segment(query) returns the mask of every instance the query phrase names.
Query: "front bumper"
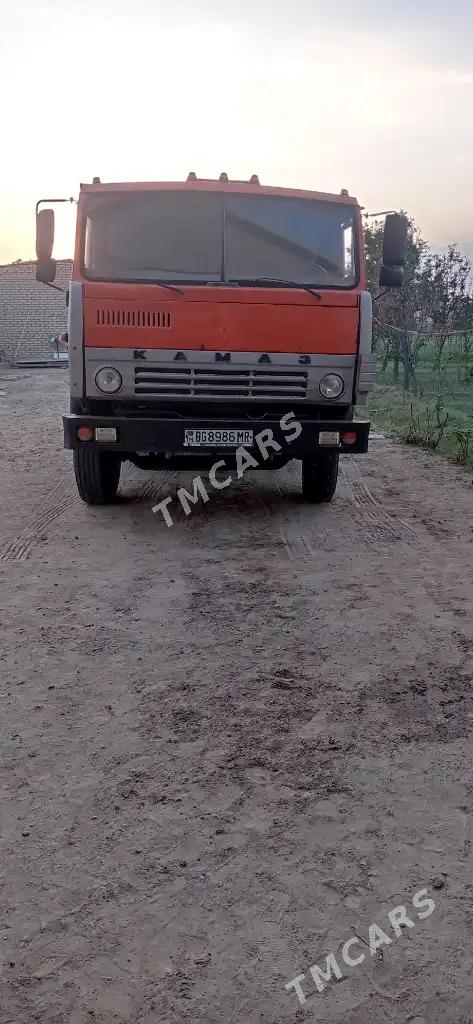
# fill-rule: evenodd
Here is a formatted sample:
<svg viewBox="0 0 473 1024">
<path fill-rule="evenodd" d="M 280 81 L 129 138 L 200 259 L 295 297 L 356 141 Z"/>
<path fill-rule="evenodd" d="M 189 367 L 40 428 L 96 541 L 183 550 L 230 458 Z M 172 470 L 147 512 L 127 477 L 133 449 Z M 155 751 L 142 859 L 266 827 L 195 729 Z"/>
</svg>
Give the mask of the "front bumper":
<svg viewBox="0 0 473 1024">
<path fill-rule="evenodd" d="M 289 458 L 302 458 L 321 450 L 336 450 L 342 453 L 362 453 L 368 451 L 369 421 L 306 419 L 298 421 L 302 429 L 298 437 L 289 443 L 287 430 L 282 430 L 278 416 L 256 421 L 246 419 L 214 417 L 147 418 L 71 414 L 63 416 L 64 434 L 64 444 L 66 448 L 90 448 L 125 453 L 144 453 L 157 454 L 186 452 L 184 445 L 185 430 L 191 428 L 221 430 L 253 430 L 255 439 L 261 431 L 271 430 L 275 439 L 281 446 L 282 452 L 287 452 Z M 78 439 L 77 432 L 80 427 L 99 428 L 116 428 L 117 440 L 104 442 L 95 440 L 83 441 Z M 325 432 L 340 433 L 340 442 L 320 445 L 320 435 Z M 342 435 L 347 433 L 356 434 L 356 439 L 350 443 L 344 443 Z M 206 448 L 193 450 L 194 455 L 200 451 L 208 455 L 210 450 Z M 228 452 L 232 449 L 220 446 L 215 452 Z M 252 451 L 251 446 L 247 446 L 248 451 Z"/>
</svg>

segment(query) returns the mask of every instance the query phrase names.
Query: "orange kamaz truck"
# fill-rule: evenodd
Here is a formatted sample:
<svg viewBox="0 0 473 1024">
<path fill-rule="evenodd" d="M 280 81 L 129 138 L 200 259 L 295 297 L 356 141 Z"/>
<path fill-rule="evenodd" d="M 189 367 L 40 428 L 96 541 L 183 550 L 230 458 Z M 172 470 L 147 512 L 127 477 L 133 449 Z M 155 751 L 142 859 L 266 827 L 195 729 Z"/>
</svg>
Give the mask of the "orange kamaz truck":
<svg viewBox="0 0 473 1024">
<path fill-rule="evenodd" d="M 192 171 L 185 182 L 103 183 L 97 178 L 80 187 L 73 272 L 68 295 L 68 337 L 70 372 L 70 412 L 64 418 L 65 447 L 72 448 L 76 480 L 81 499 L 90 504 L 111 503 L 118 493 L 121 464 L 127 460 L 144 469 L 199 470 L 231 455 L 240 446 L 254 453 L 256 434 L 266 427 L 276 441 L 261 467 L 278 469 L 292 458 L 302 462 L 302 495 L 308 502 L 330 501 L 336 489 L 339 455 L 366 452 L 370 422 L 354 417 L 354 406 L 363 404 L 373 382 L 372 329 L 372 298 L 366 287 L 362 219 L 359 204 L 348 193 L 330 194 L 261 185 L 256 174 L 247 181 L 229 180 L 225 172 L 216 180 L 199 179 Z M 381 285 L 397 287 L 402 283 L 406 229 L 404 217 L 394 213 L 386 217 Z M 37 279 L 49 284 L 54 281 L 54 211 L 41 200 L 37 205 Z M 281 424 L 294 418 L 302 427 L 289 447 Z"/>
</svg>

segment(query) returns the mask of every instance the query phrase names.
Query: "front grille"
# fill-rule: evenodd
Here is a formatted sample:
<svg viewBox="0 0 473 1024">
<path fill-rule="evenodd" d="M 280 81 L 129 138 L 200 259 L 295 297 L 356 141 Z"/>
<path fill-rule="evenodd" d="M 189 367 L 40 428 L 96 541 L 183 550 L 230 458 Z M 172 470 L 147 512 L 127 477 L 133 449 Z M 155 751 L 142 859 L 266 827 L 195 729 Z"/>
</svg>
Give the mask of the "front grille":
<svg viewBox="0 0 473 1024">
<path fill-rule="evenodd" d="M 135 328 L 140 327 L 167 328 L 171 328 L 171 313 L 166 311 L 152 311 L 136 309 L 128 309 L 98 308 L 96 314 L 98 326 L 105 326 Z"/>
<path fill-rule="evenodd" d="M 286 370 L 276 371 L 254 369 L 244 370 L 215 369 L 186 367 L 141 367 L 135 367 L 135 395 L 165 398 L 180 397 L 197 398 L 201 397 L 212 398 L 226 397 L 236 399 L 285 400 L 289 399 L 302 400 L 306 398 L 308 377 L 307 372 Z"/>
</svg>

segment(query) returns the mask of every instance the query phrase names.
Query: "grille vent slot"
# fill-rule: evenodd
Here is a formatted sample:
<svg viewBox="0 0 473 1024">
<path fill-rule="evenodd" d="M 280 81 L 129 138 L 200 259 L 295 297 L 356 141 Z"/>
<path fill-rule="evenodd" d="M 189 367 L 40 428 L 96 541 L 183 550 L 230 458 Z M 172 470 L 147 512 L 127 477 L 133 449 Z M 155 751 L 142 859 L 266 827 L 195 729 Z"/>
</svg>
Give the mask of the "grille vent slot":
<svg viewBox="0 0 473 1024">
<path fill-rule="evenodd" d="M 141 365 L 135 368 L 134 378 L 135 384 L 135 395 L 161 398 L 184 397 L 194 398 L 198 397 L 217 398 L 284 400 L 291 399 L 302 400 L 306 398 L 308 375 L 306 371 L 245 369 L 224 369 L 184 367 L 173 366 L 157 367 Z"/>
<path fill-rule="evenodd" d="M 167 329 L 171 328 L 172 322 L 171 313 L 164 311 L 130 310 L 99 308 L 97 311 L 97 325 L 106 327 L 149 328 L 160 328 Z"/>
</svg>

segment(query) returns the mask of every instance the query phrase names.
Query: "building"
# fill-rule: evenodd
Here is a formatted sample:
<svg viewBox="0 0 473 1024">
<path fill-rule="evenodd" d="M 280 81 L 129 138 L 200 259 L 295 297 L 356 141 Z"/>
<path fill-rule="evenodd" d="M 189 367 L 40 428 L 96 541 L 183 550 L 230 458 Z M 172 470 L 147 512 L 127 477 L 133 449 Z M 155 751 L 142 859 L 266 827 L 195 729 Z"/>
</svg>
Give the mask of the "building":
<svg viewBox="0 0 473 1024">
<path fill-rule="evenodd" d="M 65 294 L 36 281 L 36 263 L 32 261 L 21 262 L 0 266 L 0 359 L 13 363 L 17 360 L 51 359 L 54 352 L 53 337 L 66 329 L 67 321 L 66 298 Z M 72 260 L 59 260 L 57 264 L 57 276 L 54 283 L 67 291 L 72 269 Z"/>
</svg>

